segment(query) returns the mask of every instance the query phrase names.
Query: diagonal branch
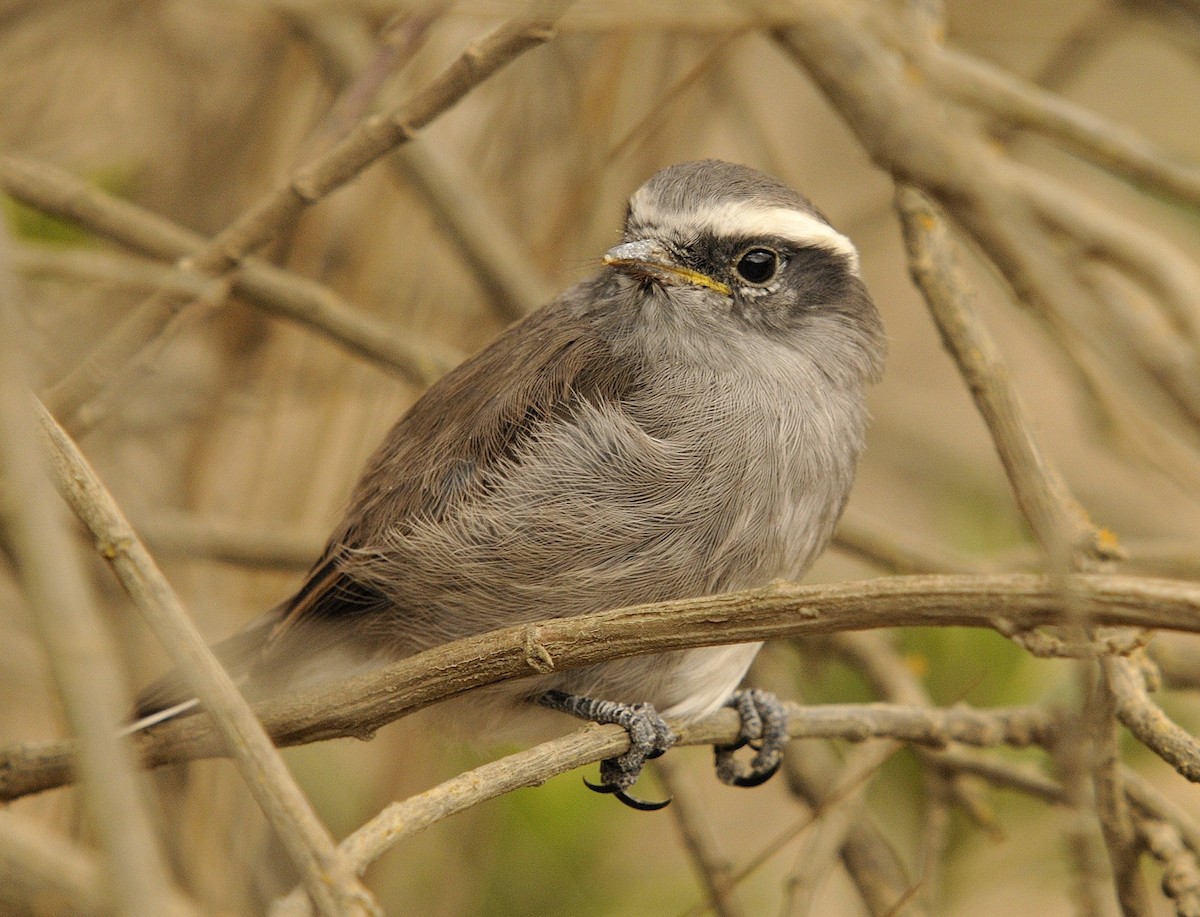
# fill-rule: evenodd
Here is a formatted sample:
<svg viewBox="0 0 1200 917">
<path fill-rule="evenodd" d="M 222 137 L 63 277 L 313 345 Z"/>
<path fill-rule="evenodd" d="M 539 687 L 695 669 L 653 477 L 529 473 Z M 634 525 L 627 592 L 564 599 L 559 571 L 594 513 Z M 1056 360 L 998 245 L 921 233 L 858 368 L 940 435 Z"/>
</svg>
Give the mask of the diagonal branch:
<svg viewBox="0 0 1200 917">
<path fill-rule="evenodd" d="M 927 198 L 911 187 L 899 186 L 895 203 L 901 215 L 911 274 L 925 298 L 939 330 L 944 347 L 954 359 L 988 428 L 1023 514 L 1046 554 L 1055 558 L 1064 547 L 1077 562 L 1092 562 L 1121 556 L 1114 535 L 1095 528 L 1040 445 L 999 350 L 969 301 L 968 287 L 946 231 L 945 224 Z"/>
<path fill-rule="evenodd" d="M 177 597 L 106 489 L 72 441 L 43 409 L 40 417 L 56 486 L 95 539 L 98 548 L 182 673 L 188 685 L 208 711 L 222 747 L 234 757 L 250 791 L 263 810 L 301 874 L 305 887 L 323 915 L 379 913 L 370 895 L 344 863 L 328 831 L 314 813 L 267 734 L 182 607 Z"/>
<path fill-rule="evenodd" d="M 555 776 L 628 750 L 628 735 L 622 727 L 590 725 L 566 735 L 467 771 L 429 790 L 385 808 L 342 842 L 341 849 L 360 872 L 386 851 L 447 817 L 516 789 L 538 785 Z M 788 730 L 792 738 L 843 738 L 858 742 L 871 738 L 888 738 L 939 745 L 952 740 L 981 746 L 1051 744 L 1055 737 L 1053 719 L 1032 708 L 980 711 L 963 707 L 947 710 L 884 704 L 808 706 L 788 704 Z M 709 745 L 733 742 L 740 728 L 735 712 L 728 708 L 691 724 L 671 723 L 681 745 Z M 874 764 L 841 781 L 828 795 L 830 803 L 841 799 L 877 768 Z M 271 917 L 292 917 L 308 911 L 295 892 L 283 899 Z"/>
<path fill-rule="evenodd" d="M 1015 126 L 1039 133 L 1079 156 L 1139 184 L 1174 197 L 1193 207 L 1200 208 L 1200 168 L 1176 161 L 1131 129 L 1112 122 L 1054 93 L 1027 82 L 984 61 L 944 48 L 921 48 L 914 44 L 911 48 L 921 69 L 931 77 L 935 88 L 947 96 Z"/>
<path fill-rule="evenodd" d="M 260 199 L 197 251 L 180 261 L 181 268 L 203 274 L 221 275 L 236 268 L 245 257 L 260 249 L 308 208 L 351 180 L 380 158 L 406 142 L 481 83 L 528 50 L 547 42 L 554 35 L 553 26 L 572 0 L 535 0 L 521 15 L 468 45 L 431 83 L 404 104 L 389 112 L 369 116 L 317 160 L 297 170 L 274 190 Z M 144 359 L 161 346 L 162 336 L 189 304 L 189 300 L 160 294 L 141 304 L 104 339 L 80 365 L 46 392 L 47 404 L 69 429 L 78 430 L 81 419 L 93 425 L 106 413 L 115 389 L 128 374 L 130 364 Z"/>
<path fill-rule="evenodd" d="M 45 470 L 23 357 L 19 294 L 8 259 L 8 238 L 0 226 L 0 543 L 14 564 L 61 703 L 67 727 L 79 741 L 78 765 L 83 809 L 94 826 L 101 851 L 108 906 L 112 911 L 142 917 L 177 912 L 167 864 L 152 830 L 150 814 L 142 799 L 132 750 L 116 733 L 128 696 L 118 665 L 118 649 L 103 625 L 96 596 L 66 514 Z"/>
<path fill-rule="evenodd" d="M 409 340 L 397 336 L 392 329 L 344 300 L 327 287 L 255 258 L 247 258 L 231 277 L 233 290 L 269 315 L 303 326 L 350 352 L 424 388 L 461 360 L 462 354 L 429 340 Z M 179 260 L 201 252 L 205 238 L 141 207 L 110 195 L 51 165 L 11 156 L 0 156 L 0 189 L 22 203 L 71 222 L 137 252 L 160 259 Z M 206 290 L 213 281 L 175 267 L 173 284 L 180 284 L 179 275 L 190 276 Z"/>
</svg>

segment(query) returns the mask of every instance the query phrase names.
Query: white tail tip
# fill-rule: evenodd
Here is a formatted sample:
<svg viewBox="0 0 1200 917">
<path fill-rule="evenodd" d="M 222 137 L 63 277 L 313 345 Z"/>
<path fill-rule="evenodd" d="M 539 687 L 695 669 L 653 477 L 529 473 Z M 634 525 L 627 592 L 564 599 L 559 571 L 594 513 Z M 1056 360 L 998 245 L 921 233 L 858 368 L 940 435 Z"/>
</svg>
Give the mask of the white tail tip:
<svg viewBox="0 0 1200 917">
<path fill-rule="evenodd" d="M 196 697 L 148 715 L 124 727 L 120 732 L 121 736 L 130 735 L 172 718 L 198 706 L 200 702 Z"/>
</svg>

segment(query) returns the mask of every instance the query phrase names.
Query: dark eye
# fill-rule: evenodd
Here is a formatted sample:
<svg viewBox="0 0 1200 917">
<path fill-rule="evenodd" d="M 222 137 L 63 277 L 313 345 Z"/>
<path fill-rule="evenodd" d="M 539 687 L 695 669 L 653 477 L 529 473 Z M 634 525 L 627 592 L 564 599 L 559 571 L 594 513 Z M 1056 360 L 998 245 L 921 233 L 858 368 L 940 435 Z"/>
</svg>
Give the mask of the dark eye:
<svg viewBox="0 0 1200 917">
<path fill-rule="evenodd" d="M 763 248 L 754 248 L 744 253 L 735 265 L 736 272 L 746 281 L 756 284 L 763 284 L 771 280 L 777 272 L 779 265 L 779 257 L 776 252 Z"/>
</svg>

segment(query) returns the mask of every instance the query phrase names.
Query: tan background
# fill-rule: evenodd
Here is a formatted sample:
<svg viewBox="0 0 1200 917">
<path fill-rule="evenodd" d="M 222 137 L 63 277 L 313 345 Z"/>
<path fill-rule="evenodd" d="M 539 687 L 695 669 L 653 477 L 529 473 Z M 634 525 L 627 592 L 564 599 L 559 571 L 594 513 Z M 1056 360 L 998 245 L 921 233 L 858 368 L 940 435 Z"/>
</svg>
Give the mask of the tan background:
<svg viewBox="0 0 1200 917">
<path fill-rule="evenodd" d="M 874 422 L 851 508 L 895 529 L 982 559 L 1001 561 L 1028 540 L 988 436 L 907 275 L 889 178 L 875 167 L 817 90 L 761 33 L 732 31 L 728 4 L 580 3 L 555 42 L 522 58 L 436 122 L 416 143 L 452 176 L 462 195 L 483 202 L 525 254 L 521 273 L 551 291 L 587 275 L 616 238 L 626 195 L 661 164 L 714 155 L 766 169 L 805 191 L 858 246 L 892 343 L 885 382 L 870 395 Z M 49 161 L 206 235 L 214 233 L 339 129 L 326 120 L 338 81 L 326 38 L 360 50 L 393 10 L 392 4 L 78 0 L 64 3 L 0 3 L 0 149 Z M 418 389 L 314 337 L 235 302 L 188 321 L 113 416 L 80 443 L 135 521 L 161 530 L 181 513 L 318 542 L 335 517 L 363 459 Z M 679 914 L 702 898 L 668 815 L 639 816 L 582 790 L 577 772 L 472 811 L 411 840 L 372 869 L 368 880 L 390 913 L 447 914 Z M 325 283 L 396 329 L 473 352 L 506 323 L 404 174 L 383 162 L 304 216 L 268 253 L 278 262 Z M 973 262 L 980 309 L 998 338 L 1047 446 L 1091 515 L 1124 538 L 1200 538 L 1195 454 L 1185 474 L 1164 475 L 1131 444 L 1109 438 L 1039 325 L 1018 311 L 995 274 Z M 1065 76 L 1064 95 L 1132 129 L 1185 161 L 1200 161 L 1200 27 L 1133 16 L 1119 23 Z M 941 869 L 937 914 L 1072 913 L 1071 882 L 1061 835 L 1063 812 L 994 791 L 995 831 L 985 832 L 957 814 Z M 202 901 L 241 914 L 288 875 L 247 797 L 223 762 L 161 779 L 176 801 L 162 813 L 180 871 Z M 369 746 L 348 740 L 290 751 L 287 756 L 338 837 L 388 802 L 428 787 L 496 751 L 447 749 L 429 736 L 430 714 L 388 727 Z M 915 634 L 903 645 L 937 701 L 992 704 L 1051 698 L 1071 691 L 1063 663 L 1033 660 L 993 634 Z M 947 42 L 1030 78 L 1076 29 L 1104 11 L 1098 2 L 948 2 Z M 55 380 L 141 296 L 116 285 L 30 279 L 27 318 L 42 380 Z M 780 780 L 752 793 L 718 786 L 702 749 L 675 752 L 728 858 L 742 864 L 804 816 Z M 60 733 L 40 651 L 11 585 L 0 591 L 0 742 L 49 738 Z M 262 572 L 164 553 L 167 573 L 207 636 L 219 639 L 287 592 L 299 572 Z M 1193 258 L 1200 253 L 1197 214 L 1105 175 L 1036 140 L 1018 140 L 1015 153 L 1171 240 Z M 424 47 L 382 90 L 381 105 L 419 88 L 467 41 L 506 14 L 509 4 L 464 2 L 433 13 Z M 904 854 L 920 857 L 922 780 L 911 759 L 900 754 L 871 793 L 872 809 Z M 748 914 L 805 913 L 789 896 L 787 877 L 821 843 L 818 826 L 789 841 L 739 892 Z M 135 685 L 153 676 L 164 660 L 101 570 Z M 835 665 L 810 666 L 803 696 L 827 700 L 860 699 L 863 689 Z M 77 820 L 71 792 L 59 791 L 15 803 L 13 812 L 68 828 Z M 861 914 L 844 875 L 834 869 L 815 891 L 809 914 Z M 814 580 L 874 575 L 871 568 L 833 551 L 811 573 Z M 21 245 L 44 244 L 55 231 L 10 208 L 10 224 Z M 1198 816 L 1196 792 L 1154 761 L 1147 770 Z M 1171 703 L 1184 724 L 1197 720 L 1186 694 Z M 100 241 L 68 236 L 67 243 L 105 248 Z"/>
</svg>

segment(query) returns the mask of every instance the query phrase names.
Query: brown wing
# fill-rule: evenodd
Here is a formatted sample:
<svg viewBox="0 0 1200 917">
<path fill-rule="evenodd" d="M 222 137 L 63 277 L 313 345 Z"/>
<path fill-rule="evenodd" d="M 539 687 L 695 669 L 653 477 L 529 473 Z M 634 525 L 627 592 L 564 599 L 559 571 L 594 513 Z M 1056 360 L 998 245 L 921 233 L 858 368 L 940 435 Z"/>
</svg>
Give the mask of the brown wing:
<svg viewBox="0 0 1200 917">
<path fill-rule="evenodd" d="M 289 599 L 214 648 L 231 673 L 254 692 L 270 693 L 323 662 L 322 651 L 349 643 L 371 629 L 348 625 L 348 618 L 388 608 L 388 600 L 347 573 L 345 557 L 356 549 L 378 543 L 380 533 L 413 518 L 439 518 L 460 501 L 487 498 L 481 483 L 490 467 L 519 451 L 524 441 L 549 420 L 567 416 L 582 402 L 620 401 L 636 385 L 640 365 L 618 341 L 629 328 L 631 315 L 614 302 L 610 276 L 600 275 L 504 332 L 494 343 L 440 380 L 398 421 L 370 460 L 350 500 L 349 509 L 300 589 Z M 137 716 L 145 716 L 190 698 L 190 693 L 176 674 L 169 674 L 143 691 L 137 700 Z"/>
<path fill-rule="evenodd" d="M 348 575 L 343 560 L 349 551 L 377 543 L 380 532 L 414 518 L 438 518 L 462 500 L 485 498 L 480 482 L 488 469 L 515 452 L 545 421 L 569 415 L 580 402 L 620 401 L 636 383 L 637 362 L 613 347 L 613 312 L 600 308 L 584 309 L 581 303 L 602 297 L 602 284 L 574 290 L 509 329 L 491 345 L 440 380 L 396 423 L 370 461 L 353 493 L 347 513 L 308 578 L 295 595 L 276 610 L 277 621 L 268 638 L 267 657 L 288 656 L 298 650 L 306 656 L 358 629 L 341 626 L 348 616 L 368 614 L 386 604 L 385 598 Z"/>
</svg>

